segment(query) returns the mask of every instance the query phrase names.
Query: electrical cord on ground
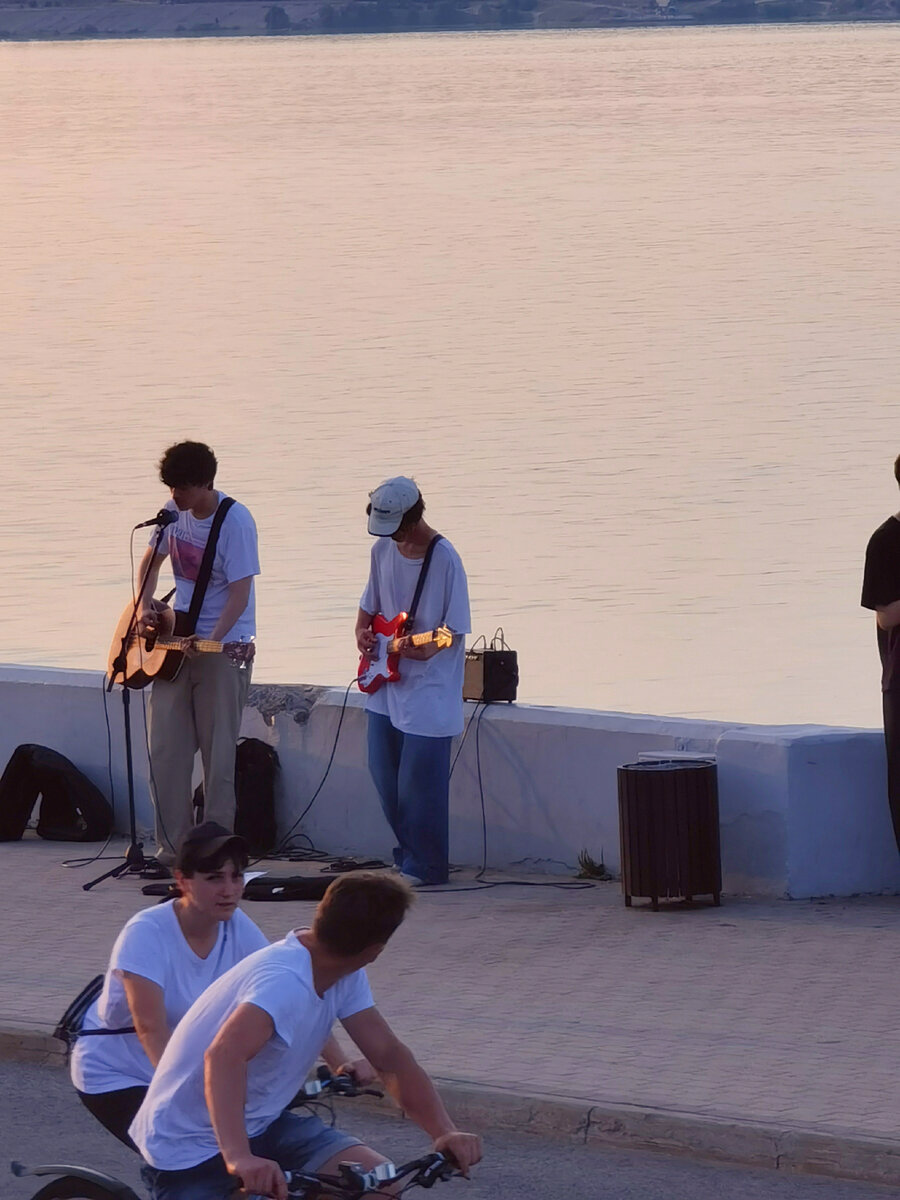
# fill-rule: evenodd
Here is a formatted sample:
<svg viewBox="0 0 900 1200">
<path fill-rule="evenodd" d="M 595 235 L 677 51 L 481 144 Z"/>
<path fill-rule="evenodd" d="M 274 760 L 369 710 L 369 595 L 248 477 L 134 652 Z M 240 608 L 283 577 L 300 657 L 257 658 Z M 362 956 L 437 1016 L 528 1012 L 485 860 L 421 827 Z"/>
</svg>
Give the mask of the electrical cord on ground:
<svg viewBox="0 0 900 1200">
<path fill-rule="evenodd" d="M 265 859 L 269 859 L 284 853 L 285 846 L 289 843 L 292 833 L 302 821 L 311 809 L 319 795 L 329 775 L 334 760 L 351 688 L 357 683 L 358 677 L 354 676 L 346 687 L 331 751 L 323 776 L 306 806 L 271 853 L 258 857 L 248 865 L 252 866 Z"/>
<path fill-rule="evenodd" d="M 551 888 L 568 891 L 582 890 L 597 886 L 593 881 L 576 879 L 555 881 L 515 880 L 488 880 L 484 878 L 487 868 L 487 834 L 486 811 L 480 747 L 480 726 L 490 702 L 478 701 L 483 706 L 480 712 L 471 716 L 463 736 L 463 743 L 474 720 L 475 724 L 475 740 L 476 770 L 479 788 L 482 825 L 482 864 L 474 878 L 474 884 L 458 887 L 428 887 L 425 894 L 449 894 L 485 890 L 508 886 L 539 888 Z M 462 742 L 452 763 L 455 766 L 462 748 Z"/>
<path fill-rule="evenodd" d="M 581 880 L 540 881 L 515 879 L 511 880 L 488 880 L 484 878 L 487 868 L 487 826 L 483 776 L 481 764 L 480 727 L 490 702 L 478 701 L 475 710 L 468 721 L 450 769 L 451 777 L 473 724 L 475 728 L 476 768 L 478 781 L 482 823 L 482 863 L 475 877 L 475 884 L 458 887 L 429 887 L 426 894 L 446 894 L 485 890 L 508 886 L 539 888 L 552 888 L 569 891 L 589 889 L 597 886 L 593 881 Z M 336 873 L 342 869 L 362 869 L 357 860 L 344 859 L 316 849 L 308 835 L 295 833 L 294 838 L 304 838 L 309 844 L 308 848 L 295 848 L 291 846 L 293 832 L 308 813 L 321 791 L 333 764 L 350 690 L 357 681 L 355 676 L 347 686 L 333 743 L 325 772 L 307 805 L 273 851 L 254 860 L 250 866 L 265 860 L 285 860 L 295 862 L 327 862 Z M 376 860 L 370 860 L 364 866 L 373 866 Z M 376 866 L 383 867 L 387 865 L 378 861 Z"/>
</svg>

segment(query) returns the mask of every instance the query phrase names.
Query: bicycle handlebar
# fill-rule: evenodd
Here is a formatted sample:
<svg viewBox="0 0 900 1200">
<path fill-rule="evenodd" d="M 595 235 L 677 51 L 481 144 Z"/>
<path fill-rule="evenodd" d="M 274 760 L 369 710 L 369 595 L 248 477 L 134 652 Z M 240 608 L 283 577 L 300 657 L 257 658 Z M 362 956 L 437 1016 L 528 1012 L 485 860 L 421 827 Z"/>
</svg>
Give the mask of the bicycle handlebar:
<svg viewBox="0 0 900 1200">
<path fill-rule="evenodd" d="M 445 1181 L 458 1172 L 451 1161 L 438 1152 L 433 1152 L 398 1167 L 391 1162 L 385 1162 L 367 1171 L 352 1162 L 340 1163 L 337 1176 L 297 1171 L 285 1171 L 289 1196 L 294 1200 L 330 1197 L 334 1200 L 360 1200 L 364 1196 L 383 1192 L 384 1186 L 409 1177 L 407 1186 L 432 1187 L 437 1181 Z M 239 1189 L 242 1183 L 238 1179 L 234 1189 Z"/>
<path fill-rule="evenodd" d="M 295 1171 L 285 1172 L 289 1195 L 297 1200 L 301 1200 L 308 1195 L 325 1195 L 355 1200 L 365 1195 L 380 1192 L 387 1185 L 408 1177 L 410 1186 L 431 1187 L 438 1181 L 449 1179 L 456 1171 L 455 1166 L 442 1154 L 433 1152 L 398 1167 L 391 1162 L 385 1162 L 367 1171 L 350 1162 L 340 1164 L 338 1177 L 332 1177 Z M 328 1190 L 322 1190 L 323 1183 Z"/>
<path fill-rule="evenodd" d="M 362 1095 L 370 1095 L 382 1098 L 384 1094 L 380 1089 L 361 1087 L 357 1084 L 353 1076 L 349 1074 L 333 1074 L 328 1067 L 323 1065 L 318 1068 L 316 1079 L 306 1081 L 297 1098 L 298 1102 L 302 1102 L 302 1098 L 312 1099 L 327 1091 L 335 1095 L 350 1097 L 354 1097 Z"/>
</svg>

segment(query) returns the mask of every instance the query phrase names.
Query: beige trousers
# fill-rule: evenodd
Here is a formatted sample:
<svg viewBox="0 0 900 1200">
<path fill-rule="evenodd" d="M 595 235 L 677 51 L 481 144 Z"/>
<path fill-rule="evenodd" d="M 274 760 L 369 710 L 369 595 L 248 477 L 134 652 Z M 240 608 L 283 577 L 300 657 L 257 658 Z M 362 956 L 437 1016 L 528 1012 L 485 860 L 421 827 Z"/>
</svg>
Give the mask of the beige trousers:
<svg viewBox="0 0 900 1200">
<path fill-rule="evenodd" d="M 235 809 L 234 773 L 236 745 L 251 678 L 250 665 L 242 669 L 232 664 L 225 653 L 204 653 L 185 659 L 174 681 L 155 680 L 149 702 L 149 731 L 151 792 L 156 816 L 157 858 L 171 866 L 177 847 L 193 824 L 192 777 L 195 754 L 200 749 L 204 784 L 204 819 L 218 822 L 229 830 L 233 829 Z"/>
</svg>

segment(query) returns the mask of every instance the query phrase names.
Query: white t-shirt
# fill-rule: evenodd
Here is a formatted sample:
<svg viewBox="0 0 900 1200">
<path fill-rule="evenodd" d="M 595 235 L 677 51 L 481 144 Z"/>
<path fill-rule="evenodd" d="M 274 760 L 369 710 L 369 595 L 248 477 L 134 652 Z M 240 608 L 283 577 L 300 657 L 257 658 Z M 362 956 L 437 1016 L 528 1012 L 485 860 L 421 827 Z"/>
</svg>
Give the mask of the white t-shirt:
<svg viewBox="0 0 900 1200">
<path fill-rule="evenodd" d="M 208 1159 L 220 1152 L 204 1096 L 204 1054 L 227 1019 L 244 1002 L 256 1005 L 271 1016 L 275 1029 L 273 1036 L 247 1065 L 245 1124 L 250 1139 L 263 1132 L 285 1109 L 314 1064 L 336 1019 L 343 1019 L 374 1005 L 365 970 L 360 970 L 340 980 L 321 997 L 315 992 L 310 955 L 292 931 L 281 941 L 249 957 L 213 984 L 196 1002 L 175 1031 L 164 1052 L 145 1099 L 129 1130 L 144 1159 L 159 1170 L 184 1170 Z"/>
<path fill-rule="evenodd" d="M 413 633 L 424 632 L 446 625 L 456 636 L 452 645 L 427 660 L 400 659 L 400 680 L 383 686 L 367 697 L 367 709 L 388 716 L 393 726 L 404 733 L 435 737 L 453 736 L 461 732 L 464 724 L 462 695 L 465 655 L 465 635 L 471 631 L 467 578 L 460 557 L 450 542 L 443 537 L 435 547 L 416 615 Z M 372 547 L 369 579 L 359 605 L 366 613 L 381 614 L 389 620 L 411 607 L 424 559 L 410 559 L 402 555 L 392 538 L 376 538 Z"/>
<path fill-rule="evenodd" d="M 195 632 L 201 638 L 209 638 L 226 602 L 229 584 L 260 573 L 257 532 L 253 517 L 245 506 L 236 502 L 226 514 L 220 529 L 212 570 Z M 159 548 L 159 555 L 169 555 L 176 584 L 175 610 L 185 612 L 189 610 L 194 588 L 215 513 L 200 521 L 188 510 L 178 514 L 178 520 L 165 528 Z M 235 624 L 220 640 L 224 642 L 247 641 L 255 636 L 255 587 L 252 580 L 248 605 Z M 178 512 L 177 506 L 170 500 L 165 507 Z M 219 502 L 226 498 L 224 493 L 216 492 Z M 155 533 L 148 544 L 155 544 Z"/>
<path fill-rule="evenodd" d="M 189 947 L 179 924 L 172 901 L 137 913 L 125 924 L 114 945 L 102 992 L 86 1014 L 83 1029 L 116 1029 L 134 1025 L 120 972 L 127 971 L 149 980 L 161 987 L 168 1027 L 173 1030 L 192 1004 L 211 983 L 245 957 L 270 944 L 259 928 L 239 909 L 227 922 L 220 922 L 216 943 L 207 957 L 202 959 Z M 89 1095 L 149 1084 L 154 1070 L 136 1034 L 80 1037 L 76 1042 L 71 1059 L 71 1077 L 77 1089 Z"/>
</svg>

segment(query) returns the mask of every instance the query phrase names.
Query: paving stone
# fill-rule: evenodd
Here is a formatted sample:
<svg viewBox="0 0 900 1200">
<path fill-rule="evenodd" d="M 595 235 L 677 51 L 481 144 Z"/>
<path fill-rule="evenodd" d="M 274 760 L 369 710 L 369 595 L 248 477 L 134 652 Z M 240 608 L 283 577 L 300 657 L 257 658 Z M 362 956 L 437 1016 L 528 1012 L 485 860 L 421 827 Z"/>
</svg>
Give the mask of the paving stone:
<svg viewBox="0 0 900 1200">
<path fill-rule="evenodd" d="M 370 973 L 381 1010 L 432 1073 L 461 1087 L 489 1087 L 610 1112 L 619 1106 L 736 1124 L 728 1138 L 749 1140 L 745 1125 L 783 1132 L 781 1154 L 795 1166 L 810 1155 L 830 1172 L 841 1138 L 869 1139 L 885 1176 L 900 1169 L 896 1124 L 900 1103 L 896 1024 L 900 900 L 892 897 L 796 902 L 724 898 L 723 907 L 625 909 L 617 884 L 603 884 L 585 891 L 510 887 L 452 893 L 419 893 L 414 910 Z M 0 1051 L 51 1057 L 45 1041 L 22 1036 L 50 1032 L 64 1008 L 91 976 L 104 969 L 114 938 L 129 915 L 157 901 L 143 896 L 135 876 L 106 881 L 88 893 L 80 886 L 120 859 L 125 847 L 119 843 L 104 852 L 114 858 L 72 870 L 61 865 L 87 848 L 46 843 L 28 834 L 21 842 L 0 844 L 0 864 L 9 899 L 0 936 L 0 1026 L 16 1032 L 0 1038 Z M 312 903 L 246 903 L 245 910 L 273 939 L 311 919 Z M 297 874 L 298 864 L 266 864 L 276 873 Z M 588 1127 L 589 1136 L 602 1136 L 600 1119 Z M 803 1133 L 833 1141 L 797 1141 Z"/>
</svg>

